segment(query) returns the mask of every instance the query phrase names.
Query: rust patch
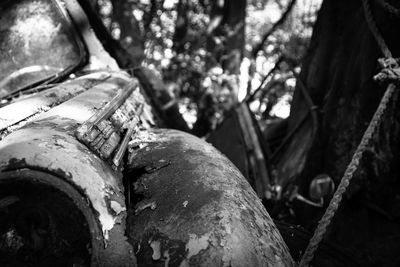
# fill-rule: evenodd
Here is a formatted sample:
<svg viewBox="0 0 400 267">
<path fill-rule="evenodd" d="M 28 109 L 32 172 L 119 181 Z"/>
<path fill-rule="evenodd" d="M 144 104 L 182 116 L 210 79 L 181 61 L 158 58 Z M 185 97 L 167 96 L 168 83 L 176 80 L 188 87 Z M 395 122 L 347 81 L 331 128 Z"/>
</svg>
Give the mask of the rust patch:
<svg viewBox="0 0 400 267">
<path fill-rule="evenodd" d="M 157 229 L 153 228 L 148 230 L 142 235 L 142 239 L 134 245 L 136 257 L 137 257 L 138 267 L 145 266 L 163 267 L 165 266 L 176 267 L 180 266 L 186 255 L 186 245 L 183 241 L 176 239 L 171 239 L 166 235 L 160 232 Z"/>
<path fill-rule="evenodd" d="M 162 241 L 143 235 L 151 229 L 155 229 L 169 239 L 182 241 L 185 245 L 180 258 L 180 266 L 292 266 L 292 260 L 284 243 L 274 225 L 254 191 L 231 162 L 211 146 L 198 138 L 180 132 L 167 130 L 152 130 L 155 138 L 145 146 L 134 151 L 124 174 L 127 188 L 131 189 L 131 202 L 128 206 L 127 229 L 129 240 L 135 244 L 138 252 L 139 246 L 146 246 L 147 252 L 141 252 L 148 256 L 138 257 L 138 262 L 142 266 L 161 266 L 166 263 Z M 146 200 L 158 201 L 156 210 L 146 209 L 135 215 L 133 205 Z M 153 170 L 152 166 L 158 166 L 160 161 L 164 163 L 169 162 L 171 164 Z"/>
</svg>

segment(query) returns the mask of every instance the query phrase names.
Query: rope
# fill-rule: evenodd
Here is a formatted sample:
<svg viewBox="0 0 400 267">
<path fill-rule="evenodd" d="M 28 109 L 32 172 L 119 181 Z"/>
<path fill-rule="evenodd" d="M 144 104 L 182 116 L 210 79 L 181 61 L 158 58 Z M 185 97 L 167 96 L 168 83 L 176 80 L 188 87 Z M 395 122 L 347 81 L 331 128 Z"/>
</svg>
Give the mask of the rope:
<svg viewBox="0 0 400 267">
<path fill-rule="evenodd" d="M 301 267 L 307 267 L 315 255 L 314 254 L 326 231 L 339 206 L 343 196 L 354 174 L 358 167 L 363 154 L 367 148 L 372 137 L 380 123 L 381 119 L 394 92 L 395 88 L 395 84 L 390 84 L 387 89 L 377 109 L 354 154 L 349 165 L 347 167 L 340 183 L 325 213 L 319 222 L 316 230 L 308 245 L 299 265 Z"/>
<path fill-rule="evenodd" d="M 380 49 L 385 57 L 386 58 L 392 58 L 392 55 L 375 22 L 373 16 L 370 6 L 370 4 L 368 0 L 362 0 L 366 21 Z"/>
<path fill-rule="evenodd" d="M 386 1 L 384 0 L 376 0 L 377 3 L 385 10 L 393 15 L 397 17 L 400 17 L 400 9 L 395 7 Z"/>
<path fill-rule="evenodd" d="M 385 81 L 393 82 L 397 84 L 399 83 L 400 79 L 400 69 L 398 65 L 397 60 L 393 58 L 388 58 L 386 59 L 378 59 L 378 62 L 381 67 L 381 69 L 380 73 L 379 73 L 374 76 L 374 80 L 382 82 Z"/>
<path fill-rule="evenodd" d="M 390 83 L 387 88 L 376 111 L 375 112 L 349 164 L 346 169 L 338 187 L 331 200 L 325 213 L 319 222 L 314 234 L 310 240 L 308 245 L 299 264 L 300 267 L 304 267 L 309 266 L 319 245 L 325 234 L 341 202 L 343 196 L 346 191 L 355 172 L 358 168 L 364 152 L 367 150 L 369 144 L 381 121 L 390 100 L 396 88 L 394 84 Z M 393 59 L 392 54 L 388 48 L 374 21 L 368 0 L 362 0 L 365 15 L 367 23 L 382 52 L 386 58 L 386 62 L 390 62 L 389 66 L 385 65 L 384 67 L 393 68 L 397 68 L 398 66 L 397 62 Z"/>
</svg>

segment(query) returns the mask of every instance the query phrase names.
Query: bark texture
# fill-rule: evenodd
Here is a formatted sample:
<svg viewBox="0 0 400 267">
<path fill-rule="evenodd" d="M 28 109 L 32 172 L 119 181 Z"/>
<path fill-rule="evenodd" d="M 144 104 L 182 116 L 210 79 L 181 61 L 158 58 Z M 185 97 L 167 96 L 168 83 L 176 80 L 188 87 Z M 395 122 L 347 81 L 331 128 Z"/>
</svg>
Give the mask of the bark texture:
<svg viewBox="0 0 400 267">
<path fill-rule="evenodd" d="M 311 147 L 303 150 L 303 155 L 307 153 L 307 160 L 297 170 L 301 172 L 299 181 L 303 194 L 307 195 L 308 184 L 312 178 L 321 173 L 328 173 L 338 184 L 384 92 L 386 85 L 376 83 L 372 78 L 378 71 L 377 59 L 382 55 L 372 34 L 367 25 L 361 1 L 325 0 L 316 23 L 308 56 L 304 62 L 301 77 L 318 111 L 318 131 L 313 139 L 309 130 L 317 126 L 308 120 L 293 139 L 292 145 L 299 139 L 309 143 Z M 397 100 L 398 92 L 390 105 L 369 150 L 364 157 L 346 194 L 346 198 L 334 220 L 327 238 L 350 250 L 363 266 L 397 266 L 400 262 L 397 245 L 400 240 L 399 214 L 400 206 L 399 160 L 400 154 L 400 145 L 399 141 L 400 127 L 399 104 Z M 385 11 L 374 1 L 370 1 L 375 21 L 395 58 L 400 56 L 399 20 Z M 298 121 L 309 111 L 302 92 L 297 88 L 294 96 L 289 126 L 292 130 Z M 298 172 L 291 175 L 297 176 Z"/>
</svg>

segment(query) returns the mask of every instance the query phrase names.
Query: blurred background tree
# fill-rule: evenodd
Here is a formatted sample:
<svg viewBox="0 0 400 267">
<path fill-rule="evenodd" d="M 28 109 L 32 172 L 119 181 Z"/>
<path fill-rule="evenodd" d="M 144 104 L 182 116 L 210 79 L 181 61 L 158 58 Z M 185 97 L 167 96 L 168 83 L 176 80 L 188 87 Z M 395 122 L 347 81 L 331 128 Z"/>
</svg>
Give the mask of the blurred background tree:
<svg viewBox="0 0 400 267">
<path fill-rule="evenodd" d="M 115 40 L 119 40 L 137 64 L 158 71 L 168 93 L 178 104 L 179 110 L 192 132 L 201 137 L 212 131 L 223 118 L 225 113 L 246 97 L 255 116 L 264 126 L 277 117 L 286 118 L 289 114 L 290 104 L 295 85 L 293 70 L 299 71 L 301 62 L 311 35 L 312 27 L 322 0 L 279 0 L 275 1 L 259 0 L 219 0 L 215 1 L 205 0 L 90 0 L 100 16 L 104 24 Z"/>
</svg>

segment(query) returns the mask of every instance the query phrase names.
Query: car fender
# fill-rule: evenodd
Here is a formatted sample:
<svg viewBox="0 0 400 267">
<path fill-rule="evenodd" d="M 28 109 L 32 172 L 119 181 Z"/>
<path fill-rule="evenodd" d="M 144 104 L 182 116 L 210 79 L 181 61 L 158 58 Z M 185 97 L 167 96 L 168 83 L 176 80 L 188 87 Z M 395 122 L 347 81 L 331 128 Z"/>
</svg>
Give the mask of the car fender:
<svg viewBox="0 0 400 267">
<path fill-rule="evenodd" d="M 146 143 L 132 152 L 125 174 L 125 182 L 131 191 L 127 199 L 128 203 L 127 231 L 128 237 L 134 248 L 138 266 L 190 266 L 292 266 L 293 262 L 286 246 L 272 220 L 254 191 L 235 166 L 223 155 L 208 143 L 189 134 L 174 130 L 156 129 L 148 133 L 149 137 Z"/>
</svg>

